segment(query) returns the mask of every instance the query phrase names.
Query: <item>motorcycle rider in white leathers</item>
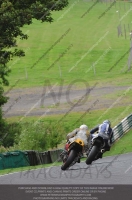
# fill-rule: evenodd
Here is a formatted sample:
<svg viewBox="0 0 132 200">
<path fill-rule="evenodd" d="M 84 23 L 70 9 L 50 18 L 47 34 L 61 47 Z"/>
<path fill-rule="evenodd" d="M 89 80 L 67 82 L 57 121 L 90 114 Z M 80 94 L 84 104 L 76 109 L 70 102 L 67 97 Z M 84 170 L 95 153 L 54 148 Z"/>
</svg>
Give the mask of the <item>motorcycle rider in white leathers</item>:
<svg viewBox="0 0 132 200">
<path fill-rule="evenodd" d="M 88 126 L 84 124 L 82 125 L 78 128 L 74 130 L 67 135 L 67 142 L 65 146 L 65 150 L 67 151 L 70 143 L 74 141 L 75 139 L 79 138 L 83 140 L 84 142 L 85 147 L 83 148 L 87 150 L 88 141 L 89 137 L 90 134 L 88 130 Z M 78 160 L 78 163 L 80 163 L 80 157 Z"/>
</svg>

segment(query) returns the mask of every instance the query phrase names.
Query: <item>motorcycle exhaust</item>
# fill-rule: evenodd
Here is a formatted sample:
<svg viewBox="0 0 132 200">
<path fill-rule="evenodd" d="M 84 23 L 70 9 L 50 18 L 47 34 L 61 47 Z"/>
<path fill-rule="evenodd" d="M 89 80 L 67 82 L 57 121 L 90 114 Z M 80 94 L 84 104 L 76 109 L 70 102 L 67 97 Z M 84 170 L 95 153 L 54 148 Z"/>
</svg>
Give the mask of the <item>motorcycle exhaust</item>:
<svg viewBox="0 0 132 200">
<path fill-rule="evenodd" d="M 104 153 L 105 151 L 105 149 L 101 149 L 101 153 Z"/>
</svg>

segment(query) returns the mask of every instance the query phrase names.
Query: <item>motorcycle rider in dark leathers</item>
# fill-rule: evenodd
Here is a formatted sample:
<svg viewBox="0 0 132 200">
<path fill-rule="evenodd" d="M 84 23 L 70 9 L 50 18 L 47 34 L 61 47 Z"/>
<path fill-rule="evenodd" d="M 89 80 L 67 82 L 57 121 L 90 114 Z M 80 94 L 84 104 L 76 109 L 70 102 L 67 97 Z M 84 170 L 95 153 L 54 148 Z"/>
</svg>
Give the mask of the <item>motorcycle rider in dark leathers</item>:
<svg viewBox="0 0 132 200">
<path fill-rule="evenodd" d="M 104 122 L 103 120 L 103 123 L 98 125 L 92 129 L 90 131 L 90 140 L 91 142 L 93 137 L 92 133 L 93 135 L 96 131 L 99 136 L 101 132 L 101 135 L 103 132 L 104 137 L 103 137 L 105 144 L 104 148 L 103 146 L 104 150 L 103 148 L 100 154 L 99 154 L 97 159 L 100 158 L 102 158 L 104 152 L 106 151 L 110 151 L 110 150 L 112 143 L 113 131 L 111 127 L 111 122 L 109 120 L 105 120 Z M 87 154 L 89 154 L 90 151 L 92 147 L 92 144 L 89 149 Z"/>
</svg>

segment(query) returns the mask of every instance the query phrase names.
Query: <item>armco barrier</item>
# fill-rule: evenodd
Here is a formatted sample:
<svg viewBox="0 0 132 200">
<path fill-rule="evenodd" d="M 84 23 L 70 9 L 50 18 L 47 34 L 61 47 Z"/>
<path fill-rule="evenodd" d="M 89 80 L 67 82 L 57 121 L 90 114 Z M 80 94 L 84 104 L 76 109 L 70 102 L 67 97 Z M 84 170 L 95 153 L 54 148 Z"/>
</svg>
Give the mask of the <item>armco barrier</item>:
<svg viewBox="0 0 132 200">
<path fill-rule="evenodd" d="M 32 150 L 28 150 L 24 152 L 28 152 L 27 153 L 29 160 L 30 166 L 40 165 L 38 164 L 40 164 L 37 154 L 37 152 Z"/>
<path fill-rule="evenodd" d="M 50 151 L 46 151 L 48 152 L 39 152 L 39 156 L 41 161 L 41 164 L 48 164 L 52 163 L 51 156 L 50 155 Z"/>
<path fill-rule="evenodd" d="M 45 164 L 45 160 L 44 157 L 45 153 L 41 152 L 39 152 L 39 156 L 40 158 L 41 164 Z"/>
<path fill-rule="evenodd" d="M 118 139 L 120 138 L 127 132 L 132 128 L 132 114 L 130 114 L 130 115 L 123 119 L 118 125 L 113 128 L 113 132 L 114 132 L 112 141 L 114 142 Z"/>
<path fill-rule="evenodd" d="M 50 150 L 50 154 L 52 162 L 53 163 L 58 160 L 57 151 L 56 150 L 52 150 L 51 152 Z"/>
<path fill-rule="evenodd" d="M 60 160 L 59 154 L 64 150 L 60 149 L 58 150 L 54 150 L 50 151 L 50 155 L 51 157 L 52 163 Z"/>
<path fill-rule="evenodd" d="M 0 155 L 0 169 L 16 168 L 20 167 L 29 166 L 30 164 L 29 165 L 29 160 L 26 152 L 20 151 L 12 151 L 14 152 L 9 152 L 1 154 Z"/>
<path fill-rule="evenodd" d="M 62 161 L 60 157 L 60 155 L 64 149 L 58 149 L 57 152 L 58 161 Z"/>
<path fill-rule="evenodd" d="M 42 164 L 41 161 L 40 156 L 38 151 L 34 152 L 36 153 L 37 161 L 38 165 Z"/>
</svg>

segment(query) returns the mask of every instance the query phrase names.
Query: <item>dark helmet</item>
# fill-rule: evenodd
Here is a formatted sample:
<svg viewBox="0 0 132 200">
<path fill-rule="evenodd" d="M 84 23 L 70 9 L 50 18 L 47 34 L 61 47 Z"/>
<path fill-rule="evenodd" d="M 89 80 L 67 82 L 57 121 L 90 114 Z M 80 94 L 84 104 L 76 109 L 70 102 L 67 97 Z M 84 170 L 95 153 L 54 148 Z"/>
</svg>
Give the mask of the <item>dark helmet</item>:
<svg viewBox="0 0 132 200">
<path fill-rule="evenodd" d="M 103 124 L 106 123 L 110 125 L 108 126 L 111 126 L 111 122 L 109 120 L 105 120 L 104 122 L 103 120 Z"/>
</svg>

